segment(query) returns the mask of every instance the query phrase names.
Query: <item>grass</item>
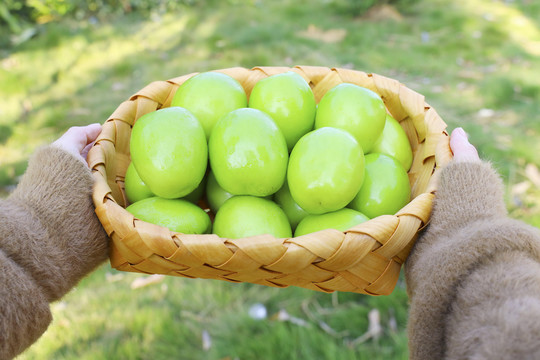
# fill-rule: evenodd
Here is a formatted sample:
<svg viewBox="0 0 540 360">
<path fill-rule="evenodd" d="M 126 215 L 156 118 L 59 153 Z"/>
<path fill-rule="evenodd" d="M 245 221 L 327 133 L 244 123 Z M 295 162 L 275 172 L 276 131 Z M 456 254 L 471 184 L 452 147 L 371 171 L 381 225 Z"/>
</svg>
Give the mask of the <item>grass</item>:
<svg viewBox="0 0 540 360">
<path fill-rule="evenodd" d="M 136 280 L 149 277 L 140 274 L 118 273 L 104 266 L 86 279 L 60 302 L 53 305 L 55 320 L 48 332 L 20 358 L 25 359 L 172 359 L 221 359 L 225 358 L 252 359 L 277 358 L 303 359 L 308 358 L 324 359 L 403 358 L 406 351 L 406 339 L 402 333 L 406 320 L 405 295 L 402 284 L 392 297 L 376 298 L 346 293 L 324 294 L 298 288 L 277 289 L 247 284 L 231 284 L 219 281 L 166 278 L 142 288 L 131 289 Z M 385 333 L 377 342 L 367 342 L 357 346 L 347 344 L 360 336 L 368 329 L 367 313 L 378 308 Z M 248 314 L 254 304 L 263 304 L 267 311 L 268 319 L 256 320 Z M 203 350 L 202 332 L 207 332 L 212 344 Z M 277 318 L 280 311 L 285 311 L 298 322 Z M 397 329 L 391 330 L 387 324 L 391 321 L 397 323 Z M 321 327 L 320 322 L 324 322 L 327 327 Z"/>
<path fill-rule="evenodd" d="M 539 183 L 540 124 L 537 112 L 540 95 L 540 6 L 532 1 L 457 0 L 452 2 L 440 0 L 404 1 L 388 11 L 371 12 L 369 16 L 359 16 L 353 1 L 245 1 L 239 0 L 180 8 L 177 12 L 144 17 L 139 14 L 77 22 L 67 19 L 41 26 L 36 37 L 16 47 L 0 51 L 0 195 L 6 195 L 24 171 L 28 157 L 38 147 L 51 142 L 70 126 L 104 121 L 122 101 L 150 82 L 196 71 L 239 66 L 307 64 L 354 68 L 393 77 L 425 96 L 451 128 L 463 126 L 482 155 L 500 170 L 506 186 L 507 203 L 511 216 L 540 226 Z M 105 264 L 53 307 L 55 320 L 47 332 L 21 359 L 252 359 L 279 358 L 302 359 L 407 359 L 407 298 L 402 280 L 390 297 L 370 297 L 346 293 L 330 295 L 296 288 L 278 289 L 205 280 L 168 278 L 142 288 L 131 289 L 132 282 L 147 276 L 117 272 Z M 353 343 L 369 329 L 368 313 L 377 308 L 383 332 L 379 338 Z M 264 304 L 269 318 L 255 321 L 247 312 L 255 303 Z M 278 320 L 280 309 L 299 321 Z M 212 342 L 203 342 L 203 332 Z"/>
</svg>

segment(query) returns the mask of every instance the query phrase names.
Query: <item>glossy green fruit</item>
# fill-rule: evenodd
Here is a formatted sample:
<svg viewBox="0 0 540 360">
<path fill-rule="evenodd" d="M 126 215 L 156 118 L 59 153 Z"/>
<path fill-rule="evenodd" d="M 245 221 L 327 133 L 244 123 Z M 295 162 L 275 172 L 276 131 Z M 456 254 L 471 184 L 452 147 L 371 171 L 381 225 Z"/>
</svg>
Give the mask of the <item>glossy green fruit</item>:
<svg viewBox="0 0 540 360">
<path fill-rule="evenodd" d="M 210 172 L 208 176 L 208 181 L 206 189 L 207 200 L 211 210 L 216 213 L 223 204 L 230 198 L 234 196 L 234 195 L 226 191 L 220 187 L 213 173 L 214 172 Z"/>
<path fill-rule="evenodd" d="M 411 146 L 406 134 L 399 122 L 389 115 L 387 115 L 385 126 L 381 135 L 374 145 L 371 151 L 374 153 L 382 153 L 393 157 L 399 161 L 406 171 L 408 171 L 412 165 L 413 157 Z"/>
<path fill-rule="evenodd" d="M 369 220 L 365 215 L 355 210 L 347 208 L 345 208 L 332 212 L 319 215 L 309 215 L 302 220 L 298 225 L 295 232 L 295 237 L 327 229 L 335 229 L 341 231 L 348 230 L 354 226 Z"/>
<path fill-rule="evenodd" d="M 288 238 L 292 236 L 292 232 L 287 217 L 283 211 L 278 205 L 271 201 L 266 199 L 250 196 L 234 196 L 225 202 L 218 211 L 215 218 L 213 227 L 214 233 L 223 238 L 229 238 L 234 239 L 266 234 L 270 234 L 277 238 Z"/>
<path fill-rule="evenodd" d="M 209 146 L 210 161 L 212 170 L 220 186 L 228 192 L 237 195 L 267 196 L 277 192 L 284 183 L 287 168 L 288 154 L 286 142 L 281 132 L 270 116 L 259 110 L 246 108 L 233 111 L 218 121 L 210 137 Z"/>
<path fill-rule="evenodd" d="M 295 146 L 290 156 L 287 177 L 291 195 L 298 205 L 311 214 L 321 214 L 337 210 L 346 206 L 357 194 L 362 184 L 364 176 L 364 156 L 361 148 L 353 136 L 346 131 L 336 128 L 326 127 L 311 132 L 303 136 Z"/>
<path fill-rule="evenodd" d="M 250 95 L 249 102 L 249 107 L 258 109 L 270 115 L 282 132 L 285 138 L 290 152 L 301 136 L 312 130 L 314 124 L 316 105 L 314 96 L 312 90 L 303 77 L 293 71 L 274 75 L 258 81 L 255 85 Z"/>
<path fill-rule="evenodd" d="M 153 193 L 164 198 L 179 198 L 187 195 L 196 189 L 205 175 L 207 165 L 208 151 L 204 130 L 194 115 L 187 110 L 179 107 L 169 107 L 152 112 L 143 116 L 134 124 L 131 136 L 130 148 L 132 161 L 140 177 Z"/>
<path fill-rule="evenodd" d="M 155 196 L 141 179 L 138 174 L 132 162 L 131 162 L 128 167 L 126 171 L 125 178 L 125 192 L 128 199 L 130 203 L 134 203 L 143 199 Z"/>
<path fill-rule="evenodd" d="M 242 86 L 233 78 L 225 74 L 217 72 L 205 72 L 194 76 L 183 83 L 178 89 L 171 103 L 171 106 L 178 106 L 186 108 L 195 115 L 202 125 L 205 131 L 206 138 L 209 139 L 212 129 L 219 119 L 231 111 L 241 108 L 247 107 L 247 96 Z"/>
<path fill-rule="evenodd" d="M 197 204 L 202 198 L 205 193 L 206 188 L 207 184 L 207 177 L 205 176 L 196 189 L 189 194 L 181 198 L 183 199 L 191 202 L 195 204 Z"/>
<path fill-rule="evenodd" d="M 292 229 L 294 230 L 300 221 L 309 214 L 297 204 L 292 197 L 287 180 L 284 184 L 282 187 L 274 196 L 274 200 L 283 210 L 287 216 L 291 225 Z"/>
<path fill-rule="evenodd" d="M 211 221 L 209 215 L 203 210 L 189 201 L 178 199 L 165 199 L 157 197 L 151 197 L 137 202 L 125 208 L 138 219 L 168 228 L 172 231 L 188 234 L 197 234 L 210 233 L 211 229 Z"/>
<path fill-rule="evenodd" d="M 208 176 L 208 181 L 206 189 L 206 194 L 207 200 L 211 210 L 216 213 L 223 204 L 230 198 L 237 195 L 234 195 L 221 188 L 212 172 L 210 172 Z M 272 194 L 263 198 L 271 200 Z"/>
<path fill-rule="evenodd" d="M 348 131 L 356 138 L 362 149 L 366 154 L 370 152 L 374 144 L 381 134 L 385 125 L 386 113 L 385 105 L 379 95 L 369 89 L 348 83 L 342 83 L 329 90 L 323 97 L 319 103 L 315 123 L 315 129 L 329 126 L 343 129 Z"/>
<path fill-rule="evenodd" d="M 349 205 L 349 207 L 359 211 L 371 218 L 383 215 L 390 215 L 394 214 L 409 202 L 411 193 L 409 179 L 406 171 L 397 160 L 384 154 L 373 153 L 365 156 L 365 168 L 366 170 L 364 182 L 359 192 Z"/>
</svg>

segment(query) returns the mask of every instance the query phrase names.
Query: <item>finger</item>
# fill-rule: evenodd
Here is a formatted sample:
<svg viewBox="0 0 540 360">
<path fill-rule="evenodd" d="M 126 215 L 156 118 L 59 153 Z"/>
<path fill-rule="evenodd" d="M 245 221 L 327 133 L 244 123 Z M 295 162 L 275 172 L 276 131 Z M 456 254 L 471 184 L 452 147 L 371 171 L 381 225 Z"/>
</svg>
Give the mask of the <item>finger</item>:
<svg viewBox="0 0 540 360">
<path fill-rule="evenodd" d="M 456 128 L 452 133 L 451 138 L 450 145 L 455 156 L 461 156 L 475 154 L 476 150 L 473 145 L 469 143 L 468 136 L 462 128 Z"/>
<path fill-rule="evenodd" d="M 459 151 L 468 140 L 467 135 L 463 129 L 459 127 L 459 128 L 454 129 L 451 134 L 450 141 L 450 145 L 453 152 Z"/>
<path fill-rule="evenodd" d="M 450 139 L 450 146 L 454 155 L 454 159 L 457 161 L 480 161 L 476 148 L 469 142 L 468 137 L 465 131 L 461 128 L 456 128 L 452 133 Z"/>
<path fill-rule="evenodd" d="M 86 146 L 94 141 L 97 137 L 101 131 L 101 125 L 97 123 L 82 127 L 76 126 L 69 128 L 66 133 L 61 137 L 60 141 L 68 146 L 73 146 L 80 154 Z"/>
<path fill-rule="evenodd" d="M 94 144 L 96 142 L 91 142 L 90 144 L 86 145 L 84 149 L 81 152 L 81 157 L 86 160 L 87 160 L 87 158 L 89 151 Z"/>
<path fill-rule="evenodd" d="M 100 133 L 102 129 L 102 128 L 101 124 L 97 123 L 96 123 L 89 125 L 84 128 L 86 132 L 86 138 L 87 144 L 94 142 Z"/>
<path fill-rule="evenodd" d="M 72 149 L 79 153 L 82 151 L 87 144 L 87 137 L 85 128 L 76 126 L 68 129 L 64 135 L 58 140 L 63 147 Z"/>
</svg>

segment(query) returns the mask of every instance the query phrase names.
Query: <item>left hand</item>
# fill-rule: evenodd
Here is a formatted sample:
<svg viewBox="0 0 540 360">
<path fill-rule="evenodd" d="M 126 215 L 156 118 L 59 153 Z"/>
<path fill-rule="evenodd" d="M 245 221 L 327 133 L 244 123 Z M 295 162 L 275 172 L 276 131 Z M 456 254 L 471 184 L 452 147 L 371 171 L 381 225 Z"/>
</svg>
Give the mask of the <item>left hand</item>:
<svg viewBox="0 0 540 360">
<path fill-rule="evenodd" d="M 59 139 L 55 141 L 52 145 L 71 153 L 85 162 L 89 150 L 95 140 L 101 131 L 101 124 L 97 123 L 81 127 L 79 126 L 72 127 L 65 132 Z"/>
</svg>

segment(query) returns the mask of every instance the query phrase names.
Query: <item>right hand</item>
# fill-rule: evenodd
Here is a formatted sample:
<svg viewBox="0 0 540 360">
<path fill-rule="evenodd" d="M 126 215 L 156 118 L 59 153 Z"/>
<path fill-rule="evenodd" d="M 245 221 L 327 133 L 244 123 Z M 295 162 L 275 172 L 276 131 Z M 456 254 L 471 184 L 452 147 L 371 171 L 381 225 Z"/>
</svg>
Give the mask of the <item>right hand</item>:
<svg viewBox="0 0 540 360">
<path fill-rule="evenodd" d="M 479 162 L 480 160 L 477 150 L 468 140 L 468 136 L 464 130 L 460 127 L 453 130 L 451 134 L 450 141 L 450 146 L 454 155 L 454 162 Z"/>
</svg>

